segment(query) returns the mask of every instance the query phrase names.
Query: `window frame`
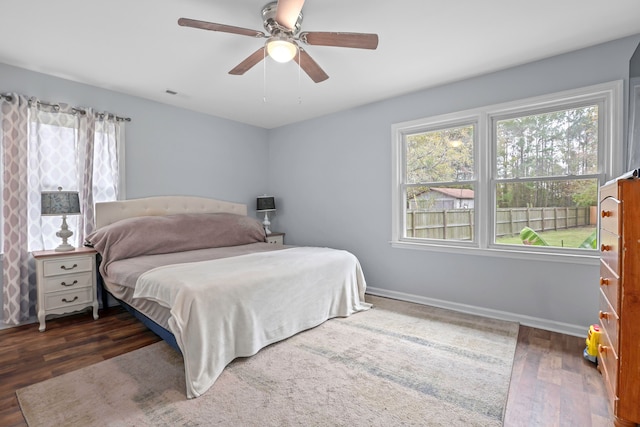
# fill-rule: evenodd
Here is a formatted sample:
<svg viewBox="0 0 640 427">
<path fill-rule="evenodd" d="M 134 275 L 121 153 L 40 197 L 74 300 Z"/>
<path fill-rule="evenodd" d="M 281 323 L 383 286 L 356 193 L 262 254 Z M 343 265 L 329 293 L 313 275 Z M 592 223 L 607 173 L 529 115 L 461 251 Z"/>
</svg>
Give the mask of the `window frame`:
<svg viewBox="0 0 640 427">
<path fill-rule="evenodd" d="M 460 116 L 456 115 L 437 116 L 430 120 L 412 122 L 409 126 L 401 128 L 398 135 L 399 141 L 398 154 L 400 163 L 394 162 L 399 168 L 399 195 L 403 207 L 407 205 L 405 187 L 432 185 L 430 186 L 455 185 L 462 183 L 470 183 L 474 185 L 474 191 L 478 185 L 478 164 L 477 160 L 479 152 L 478 147 L 479 122 L 481 118 L 476 114 L 465 114 Z M 405 136 L 414 134 L 465 126 L 474 126 L 473 138 L 474 170 L 474 179 L 465 181 L 446 181 L 438 182 L 406 183 L 406 145 L 404 141 Z M 403 237 L 406 229 L 406 210 L 403 208 L 396 221 L 395 236 L 408 243 L 425 244 L 422 242 L 442 242 L 446 245 L 455 245 L 465 247 L 477 247 L 476 237 L 469 242 L 457 240 L 453 241 L 407 237 Z M 478 209 L 474 209 L 474 223 L 478 224 Z M 474 207 L 478 202 L 477 195 L 474 193 Z"/>
<path fill-rule="evenodd" d="M 599 185 L 622 173 L 623 155 L 623 80 L 610 82 L 456 112 L 392 124 L 391 128 L 392 154 L 392 174 L 391 209 L 392 227 L 391 246 L 395 248 L 429 250 L 444 252 L 517 258 L 522 259 L 538 259 L 563 262 L 567 261 L 591 264 L 599 257 L 597 251 L 550 247 L 506 245 L 494 243 L 496 206 L 496 163 L 497 147 L 495 141 L 495 121 L 515 115 L 520 116 L 536 114 L 584 105 L 598 104 L 599 122 L 598 173 Z M 461 124 L 468 124 L 473 120 L 477 120 L 474 136 L 475 199 L 474 203 L 475 237 L 473 243 L 432 239 L 405 238 L 406 206 L 404 184 L 406 163 L 404 137 L 427 129 L 451 127 Z"/>
</svg>

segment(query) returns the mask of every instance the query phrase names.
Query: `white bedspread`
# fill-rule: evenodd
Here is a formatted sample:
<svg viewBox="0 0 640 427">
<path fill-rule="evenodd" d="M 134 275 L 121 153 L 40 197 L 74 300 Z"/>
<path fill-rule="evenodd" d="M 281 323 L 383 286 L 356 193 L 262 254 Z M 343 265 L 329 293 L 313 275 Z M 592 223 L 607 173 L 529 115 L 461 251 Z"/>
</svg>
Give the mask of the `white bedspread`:
<svg viewBox="0 0 640 427">
<path fill-rule="evenodd" d="M 359 262 L 353 254 L 345 251 L 325 248 L 299 247 L 272 252 L 251 254 L 216 260 L 166 266 L 153 269 L 140 276 L 133 297 L 151 299 L 171 309 L 169 325 L 183 354 L 188 398 L 198 397 L 210 388 L 228 363 L 237 357 L 247 357 L 253 355 L 266 346 L 318 325 L 333 317 L 345 317 L 370 307 L 364 300 L 366 284 Z"/>
</svg>

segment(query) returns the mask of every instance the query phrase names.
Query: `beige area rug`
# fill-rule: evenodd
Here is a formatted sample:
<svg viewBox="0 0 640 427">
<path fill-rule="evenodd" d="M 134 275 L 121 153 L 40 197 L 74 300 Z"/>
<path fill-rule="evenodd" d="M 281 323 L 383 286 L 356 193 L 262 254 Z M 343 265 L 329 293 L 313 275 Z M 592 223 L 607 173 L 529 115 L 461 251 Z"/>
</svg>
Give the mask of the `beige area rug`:
<svg viewBox="0 0 640 427">
<path fill-rule="evenodd" d="M 368 296 L 375 308 L 346 318 L 332 319 L 317 327 L 264 349 L 254 356 L 233 361 L 209 391 L 197 399 L 186 400 L 182 356 L 163 342 L 18 390 L 18 399 L 29 426 L 389 426 L 405 425 L 426 426 L 501 426 L 505 408 L 518 329 L 518 324 L 468 315 L 421 305 Z"/>
</svg>

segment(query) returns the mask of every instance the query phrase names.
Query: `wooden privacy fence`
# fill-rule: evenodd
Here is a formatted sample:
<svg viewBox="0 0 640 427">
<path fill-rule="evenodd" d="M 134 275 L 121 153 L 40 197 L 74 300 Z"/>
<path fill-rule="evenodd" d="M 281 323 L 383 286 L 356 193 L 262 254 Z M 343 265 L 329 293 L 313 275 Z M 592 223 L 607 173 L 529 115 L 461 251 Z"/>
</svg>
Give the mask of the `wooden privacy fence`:
<svg viewBox="0 0 640 427">
<path fill-rule="evenodd" d="M 496 237 L 518 235 L 525 226 L 537 231 L 546 231 L 585 226 L 590 225 L 590 207 L 548 207 L 546 208 L 505 208 L 497 209 L 496 216 Z M 474 209 L 457 209 L 452 210 L 431 211 L 419 210 L 407 211 L 406 228 L 406 236 L 411 237 L 456 240 L 472 240 L 474 228 Z"/>
</svg>

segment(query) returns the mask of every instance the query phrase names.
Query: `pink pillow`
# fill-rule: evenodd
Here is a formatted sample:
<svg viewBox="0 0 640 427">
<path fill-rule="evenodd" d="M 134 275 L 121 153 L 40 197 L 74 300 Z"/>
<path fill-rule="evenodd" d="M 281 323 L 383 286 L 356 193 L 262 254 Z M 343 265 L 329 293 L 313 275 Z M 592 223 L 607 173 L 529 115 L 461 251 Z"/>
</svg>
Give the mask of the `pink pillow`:
<svg viewBox="0 0 640 427">
<path fill-rule="evenodd" d="M 86 239 L 86 244 L 95 248 L 103 256 L 104 268 L 112 261 L 144 255 L 158 254 L 227 246 L 233 246 L 266 241 L 266 236 L 262 224 L 256 219 L 241 215 L 225 213 L 195 213 L 193 214 L 180 214 L 165 216 L 147 216 L 124 219 L 104 227 L 90 234 Z"/>
</svg>

